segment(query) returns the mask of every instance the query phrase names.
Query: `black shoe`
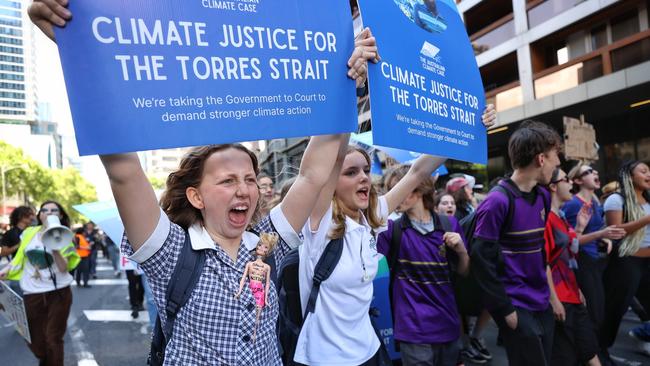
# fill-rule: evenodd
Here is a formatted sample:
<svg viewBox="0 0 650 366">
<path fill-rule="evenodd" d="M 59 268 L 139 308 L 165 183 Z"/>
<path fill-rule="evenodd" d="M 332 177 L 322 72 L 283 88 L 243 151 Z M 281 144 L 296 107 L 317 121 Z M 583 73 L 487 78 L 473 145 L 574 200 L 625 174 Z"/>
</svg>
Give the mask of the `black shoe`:
<svg viewBox="0 0 650 366">
<path fill-rule="evenodd" d="M 86 288 L 91 288 L 92 286 L 88 284 L 84 284 L 83 287 Z"/>
<path fill-rule="evenodd" d="M 133 319 L 137 319 L 139 317 L 139 313 L 137 309 L 133 309 L 131 313 L 131 315 Z"/>
<path fill-rule="evenodd" d="M 92 277 L 93 279 L 97 279 L 98 278 L 96 274 L 93 274 Z"/>
<path fill-rule="evenodd" d="M 492 355 L 491 354 L 487 348 L 481 340 L 477 338 L 470 337 L 470 345 L 482 356 L 487 360 L 491 360 L 492 359 Z"/>
<path fill-rule="evenodd" d="M 467 361 L 477 364 L 483 364 L 487 362 L 488 360 L 484 358 L 481 354 L 470 345 L 467 346 L 469 347 L 464 348 L 461 352 L 462 357 Z"/>
<path fill-rule="evenodd" d="M 138 311 L 143 311 L 146 309 L 144 309 L 143 305 L 138 305 L 137 308 Z"/>
</svg>

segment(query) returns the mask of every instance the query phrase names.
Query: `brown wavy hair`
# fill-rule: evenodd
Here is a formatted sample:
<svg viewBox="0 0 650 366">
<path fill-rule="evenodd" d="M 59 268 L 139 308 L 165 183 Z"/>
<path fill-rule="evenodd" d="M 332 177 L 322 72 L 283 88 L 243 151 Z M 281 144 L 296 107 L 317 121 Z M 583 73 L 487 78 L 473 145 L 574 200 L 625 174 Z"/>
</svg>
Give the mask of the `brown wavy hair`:
<svg viewBox="0 0 650 366">
<path fill-rule="evenodd" d="M 254 169 L 255 175 L 259 174 L 258 160 L 255 154 L 242 145 L 238 144 L 223 144 L 221 145 L 211 145 L 198 147 L 193 149 L 186 154 L 181 161 L 178 169 L 169 175 L 166 182 L 166 189 L 161 198 L 160 205 L 171 221 L 177 224 L 186 230 L 191 226 L 197 222 L 203 223 L 203 218 L 200 210 L 194 207 L 187 198 L 186 191 L 188 187 L 198 187 L 204 175 L 204 169 L 206 160 L 215 153 L 222 152 L 228 149 L 234 149 L 246 153 L 250 158 Z M 260 205 L 256 203 L 255 212 L 251 224 L 257 220 Z"/>
<path fill-rule="evenodd" d="M 335 192 L 333 199 L 333 207 L 332 218 L 334 222 L 333 228 L 329 234 L 330 239 L 336 239 L 341 238 L 345 235 L 346 227 L 345 223 L 346 219 L 346 215 L 343 209 L 340 201 L 337 197 Z M 385 224 L 380 217 L 378 217 L 376 213 L 378 204 L 378 194 L 373 184 L 370 184 L 369 197 L 369 204 L 367 209 L 363 210 L 363 213 L 367 220 L 370 226 L 373 230 Z M 370 157 L 366 151 L 358 147 L 352 146 L 348 146 L 346 156 L 352 153 L 357 152 L 361 153 L 369 166 L 371 163 Z"/>
</svg>

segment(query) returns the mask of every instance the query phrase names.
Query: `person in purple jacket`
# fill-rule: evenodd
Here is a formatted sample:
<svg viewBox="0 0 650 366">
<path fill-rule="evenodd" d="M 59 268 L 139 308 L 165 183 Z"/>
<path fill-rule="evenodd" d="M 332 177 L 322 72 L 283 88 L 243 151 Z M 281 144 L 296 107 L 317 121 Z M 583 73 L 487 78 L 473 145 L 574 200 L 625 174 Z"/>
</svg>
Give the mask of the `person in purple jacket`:
<svg viewBox="0 0 650 366">
<path fill-rule="evenodd" d="M 469 258 L 462 235 L 462 230 L 454 217 L 448 217 L 453 231 L 445 233 L 439 217 L 434 211 L 435 179 L 424 179 L 414 191 L 399 205 L 397 210 L 404 213 L 398 221 L 388 221 L 388 229 L 380 233 L 377 240 L 378 251 L 386 256 L 390 256 L 393 231 L 393 225 L 401 225 L 401 237 L 397 257 L 392 294 L 394 325 L 394 337 L 399 343 L 403 366 L 416 365 L 455 366 L 459 355 L 460 320 L 451 279 L 451 270 L 448 258 L 454 258 L 457 273 L 467 275 L 469 267 Z M 400 166 L 387 177 L 387 186 L 391 189 L 407 174 L 409 166 Z"/>
<path fill-rule="evenodd" d="M 546 265 L 543 251 L 545 222 L 550 204 L 549 192 L 538 185 L 549 185 L 554 169 L 560 165 L 559 153 L 562 143 L 557 132 L 543 123 L 527 121 L 514 132 L 509 141 L 508 152 L 514 172 L 510 178 L 499 183 L 513 198 L 513 212 L 509 213 L 509 199 L 503 191 L 492 191 L 476 211 L 476 226 L 471 252 L 472 272 L 482 290 L 485 304 L 499 328 L 507 353 L 510 366 L 543 366 L 549 365 L 553 339 L 554 319 L 549 300 L 549 289 L 546 277 Z M 510 217 L 510 226 L 505 222 Z"/>
</svg>

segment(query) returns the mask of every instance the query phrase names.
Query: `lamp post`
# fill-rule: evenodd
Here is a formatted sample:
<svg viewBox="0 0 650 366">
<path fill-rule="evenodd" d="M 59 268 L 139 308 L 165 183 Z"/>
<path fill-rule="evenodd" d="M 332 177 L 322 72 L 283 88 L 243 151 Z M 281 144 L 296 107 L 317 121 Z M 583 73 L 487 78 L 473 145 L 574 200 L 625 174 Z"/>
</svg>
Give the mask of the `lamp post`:
<svg viewBox="0 0 650 366">
<path fill-rule="evenodd" d="M 9 167 L 5 166 L 0 166 L 0 175 L 2 179 L 2 215 L 5 216 L 6 214 L 6 173 L 12 170 L 22 168 L 24 167 L 20 165 L 16 165 L 18 166 L 13 166 Z"/>
</svg>

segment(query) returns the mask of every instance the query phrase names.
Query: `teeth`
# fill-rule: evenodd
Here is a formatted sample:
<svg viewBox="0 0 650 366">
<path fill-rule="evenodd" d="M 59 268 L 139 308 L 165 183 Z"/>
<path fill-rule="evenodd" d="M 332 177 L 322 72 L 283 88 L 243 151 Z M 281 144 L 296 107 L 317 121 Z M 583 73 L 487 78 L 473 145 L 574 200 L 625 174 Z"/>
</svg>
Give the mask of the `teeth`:
<svg viewBox="0 0 650 366">
<path fill-rule="evenodd" d="M 246 211 L 248 208 L 245 206 L 239 206 L 232 208 L 237 211 Z"/>
</svg>

